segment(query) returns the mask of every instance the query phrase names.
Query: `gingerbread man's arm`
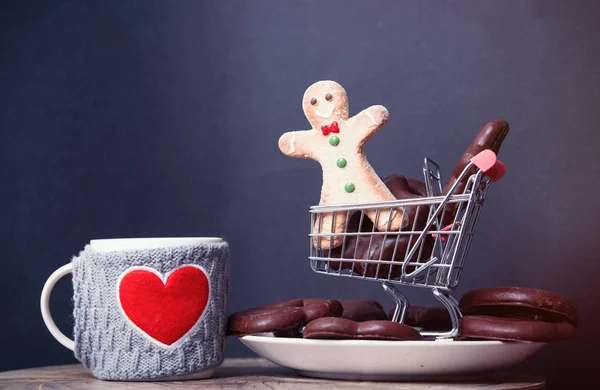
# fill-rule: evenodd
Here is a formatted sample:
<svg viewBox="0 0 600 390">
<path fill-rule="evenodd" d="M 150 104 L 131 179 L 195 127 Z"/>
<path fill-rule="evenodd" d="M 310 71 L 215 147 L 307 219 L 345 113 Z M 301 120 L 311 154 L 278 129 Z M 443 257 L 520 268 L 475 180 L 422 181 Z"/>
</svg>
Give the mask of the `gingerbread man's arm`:
<svg viewBox="0 0 600 390">
<path fill-rule="evenodd" d="M 384 106 L 378 105 L 374 105 L 362 111 L 348 120 L 348 124 L 353 127 L 353 135 L 358 136 L 359 145 L 367 141 L 372 135 L 385 125 L 389 118 L 389 112 Z"/>
<path fill-rule="evenodd" d="M 307 130 L 303 131 L 295 131 L 284 133 L 279 140 L 279 149 L 286 155 L 294 157 L 310 159 L 314 159 L 311 149 L 309 145 L 309 141 L 312 130 Z"/>
</svg>

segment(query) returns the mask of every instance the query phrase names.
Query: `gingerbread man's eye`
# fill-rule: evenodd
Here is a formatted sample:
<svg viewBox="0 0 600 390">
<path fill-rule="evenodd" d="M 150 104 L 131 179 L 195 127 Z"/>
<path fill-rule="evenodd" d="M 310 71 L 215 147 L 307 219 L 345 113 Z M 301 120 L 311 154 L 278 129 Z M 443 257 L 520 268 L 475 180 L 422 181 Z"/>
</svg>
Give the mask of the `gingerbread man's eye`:
<svg viewBox="0 0 600 390">
<path fill-rule="evenodd" d="M 310 101 L 311 105 L 313 105 L 313 106 L 317 104 L 317 100 L 314 96 Z"/>
<path fill-rule="evenodd" d="M 325 98 L 327 101 L 331 101 L 333 97 L 331 93 L 327 93 L 325 96 Z"/>
</svg>

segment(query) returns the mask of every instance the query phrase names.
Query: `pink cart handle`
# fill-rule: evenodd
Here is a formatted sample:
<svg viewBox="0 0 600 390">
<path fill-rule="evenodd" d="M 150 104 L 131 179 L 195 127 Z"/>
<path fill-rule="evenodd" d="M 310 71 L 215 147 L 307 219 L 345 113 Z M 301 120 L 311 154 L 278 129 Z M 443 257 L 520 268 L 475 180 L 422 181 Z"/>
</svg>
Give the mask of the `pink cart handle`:
<svg viewBox="0 0 600 390">
<path fill-rule="evenodd" d="M 481 152 L 472 158 L 471 157 L 471 162 L 481 170 L 494 182 L 498 180 L 503 177 L 506 171 L 505 165 L 499 160 L 497 160 L 496 154 L 488 149 Z"/>
</svg>

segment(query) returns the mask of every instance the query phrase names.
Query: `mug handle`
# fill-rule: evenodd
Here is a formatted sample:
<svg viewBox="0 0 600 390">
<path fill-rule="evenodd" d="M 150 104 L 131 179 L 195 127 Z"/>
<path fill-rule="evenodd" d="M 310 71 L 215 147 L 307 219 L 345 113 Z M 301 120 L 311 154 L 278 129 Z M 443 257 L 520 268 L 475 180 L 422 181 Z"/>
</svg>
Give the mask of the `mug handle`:
<svg viewBox="0 0 600 390">
<path fill-rule="evenodd" d="M 45 324 L 50 332 L 55 338 L 61 344 L 72 351 L 74 351 L 74 341 L 63 334 L 55 324 L 50 312 L 49 304 L 51 292 L 58 280 L 70 273 L 71 273 L 73 268 L 72 263 L 69 263 L 54 271 L 47 280 L 42 290 L 40 302 L 41 313 Z"/>
</svg>

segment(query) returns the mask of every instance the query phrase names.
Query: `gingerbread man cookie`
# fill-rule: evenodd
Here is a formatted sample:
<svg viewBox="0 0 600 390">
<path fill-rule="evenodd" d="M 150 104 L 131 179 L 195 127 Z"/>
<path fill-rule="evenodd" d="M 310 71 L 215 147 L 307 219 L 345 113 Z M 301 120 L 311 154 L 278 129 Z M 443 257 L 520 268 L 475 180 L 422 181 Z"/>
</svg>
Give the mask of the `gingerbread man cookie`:
<svg viewBox="0 0 600 390">
<path fill-rule="evenodd" d="M 279 147 L 282 152 L 289 156 L 315 160 L 320 163 L 323 173 L 323 182 L 321 194 L 320 205 L 335 205 L 396 200 L 395 198 L 370 165 L 364 153 L 364 146 L 368 139 L 388 121 L 389 113 L 385 107 L 378 105 L 370 107 L 350 118 L 347 94 L 341 85 L 332 81 L 320 81 L 308 87 L 303 98 L 303 110 L 313 129 L 284 133 L 279 140 Z M 340 246 L 343 241 L 343 236 L 335 236 L 331 240 L 331 233 L 342 233 L 345 229 L 347 216 L 345 212 L 324 214 L 322 220 L 315 223 L 312 232 L 326 234 L 320 241 L 314 239 L 314 245 L 324 249 Z M 408 224 L 408 219 L 401 209 L 381 209 L 377 215 L 377 210 L 366 210 L 366 214 L 380 231 L 398 230 Z"/>
</svg>

